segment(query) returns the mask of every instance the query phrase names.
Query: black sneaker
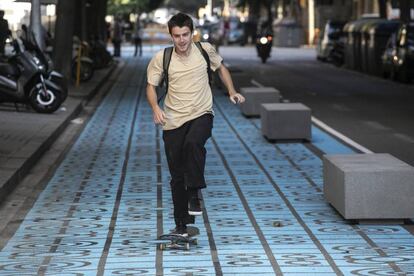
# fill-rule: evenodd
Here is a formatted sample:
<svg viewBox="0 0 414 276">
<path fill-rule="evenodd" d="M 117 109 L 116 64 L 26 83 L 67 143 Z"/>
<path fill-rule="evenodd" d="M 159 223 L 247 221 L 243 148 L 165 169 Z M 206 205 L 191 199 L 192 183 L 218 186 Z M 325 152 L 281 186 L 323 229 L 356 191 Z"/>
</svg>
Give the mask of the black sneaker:
<svg viewBox="0 0 414 276">
<path fill-rule="evenodd" d="M 199 198 L 195 196 L 196 197 L 190 197 L 189 200 L 188 211 L 189 215 L 195 216 L 199 216 L 202 215 L 202 211 L 201 207 L 200 200 Z"/>
<path fill-rule="evenodd" d="M 185 224 L 180 224 L 176 225 L 176 228 L 171 231 L 171 235 L 172 234 L 180 235 L 184 237 L 188 237 L 188 235 L 187 228 Z"/>
</svg>

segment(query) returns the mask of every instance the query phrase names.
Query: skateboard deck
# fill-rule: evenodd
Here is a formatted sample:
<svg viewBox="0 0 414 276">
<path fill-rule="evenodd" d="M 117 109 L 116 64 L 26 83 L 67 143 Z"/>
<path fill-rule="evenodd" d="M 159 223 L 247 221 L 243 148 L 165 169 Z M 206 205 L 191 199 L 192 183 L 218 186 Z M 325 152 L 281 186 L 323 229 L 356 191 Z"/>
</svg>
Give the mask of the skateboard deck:
<svg viewBox="0 0 414 276">
<path fill-rule="evenodd" d="M 197 245 L 198 241 L 196 237 L 199 233 L 199 229 L 196 227 L 191 226 L 187 226 L 188 237 L 183 236 L 178 234 L 164 234 L 159 236 L 156 240 L 152 241 L 152 243 L 156 244 L 158 249 L 160 250 L 171 249 L 177 249 L 188 250 L 190 249 L 190 245 Z"/>
</svg>

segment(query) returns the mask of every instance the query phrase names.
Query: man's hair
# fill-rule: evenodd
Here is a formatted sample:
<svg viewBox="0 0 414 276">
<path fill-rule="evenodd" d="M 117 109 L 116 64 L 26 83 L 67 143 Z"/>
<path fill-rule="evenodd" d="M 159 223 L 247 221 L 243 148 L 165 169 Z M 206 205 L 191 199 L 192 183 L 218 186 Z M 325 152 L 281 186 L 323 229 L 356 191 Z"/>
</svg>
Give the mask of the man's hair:
<svg viewBox="0 0 414 276">
<path fill-rule="evenodd" d="M 182 13 L 179 13 L 175 15 L 168 21 L 168 25 L 169 33 L 172 34 L 172 28 L 176 27 L 180 27 L 180 28 L 184 27 L 188 27 L 192 33 L 194 28 L 193 23 L 193 19 L 192 21 L 191 17 L 186 14 Z"/>
<path fill-rule="evenodd" d="M 4 10 L 0 10 L 0 17 L 3 17 L 5 15 L 5 11 Z"/>
</svg>

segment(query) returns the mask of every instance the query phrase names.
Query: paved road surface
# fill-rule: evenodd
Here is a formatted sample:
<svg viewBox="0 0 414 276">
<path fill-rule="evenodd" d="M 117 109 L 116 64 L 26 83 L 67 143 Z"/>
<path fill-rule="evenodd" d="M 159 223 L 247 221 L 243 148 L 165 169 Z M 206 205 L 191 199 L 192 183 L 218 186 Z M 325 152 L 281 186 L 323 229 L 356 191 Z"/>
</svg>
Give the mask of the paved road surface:
<svg viewBox="0 0 414 276">
<path fill-rule="evenodd" d="M 273 56 L 266 65 L 261 64 L 252 47 L 223 47 L 220 51 L 230 65 L 234 66 L 236 82 L 239 86 L 253 85 L 249 82 L 253 79 L 266 86 L 273 86 L 280 90 L 284 98 L 295 101 L 304 103 L 312 108 L 313 115 L 327 124 L 374 152 L 390 153 L 414 166 L 414 85 L 406 85 L 335 67 L 331 65 L 316 61 L 314 49 L 285 49 L 274 48 Z"/>
</svg>

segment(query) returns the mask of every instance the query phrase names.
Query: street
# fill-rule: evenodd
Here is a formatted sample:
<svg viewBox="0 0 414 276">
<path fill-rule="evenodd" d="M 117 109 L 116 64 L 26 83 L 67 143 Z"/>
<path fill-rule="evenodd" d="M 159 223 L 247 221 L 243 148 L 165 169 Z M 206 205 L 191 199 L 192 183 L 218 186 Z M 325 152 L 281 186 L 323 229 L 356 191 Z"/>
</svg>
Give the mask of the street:
<svg viewBox="0 0 414 276">
<path fill-rule="evenodd" d="M 399 83 L 336 67 L 330 64 L 317 61 L 314 49 L 303 49 L 273 48 L 272 57 L 265 65 L 255 55 L 254 48 L 222 47 L 219 52 L 224 56 L 226 62 L 233 68 L 236 86 L 253 86 L 251 79 L 265 86 L 272 86 L 280 90 L 284 98 L 294 102 L 302 102 L 310 107 L 314 116 L 351 139 L 372 151 L 378 153 L 389 153 L 414 166 L 414 125 L 412 121 L 414 117 L 414 86 Z"/>
</svg>

